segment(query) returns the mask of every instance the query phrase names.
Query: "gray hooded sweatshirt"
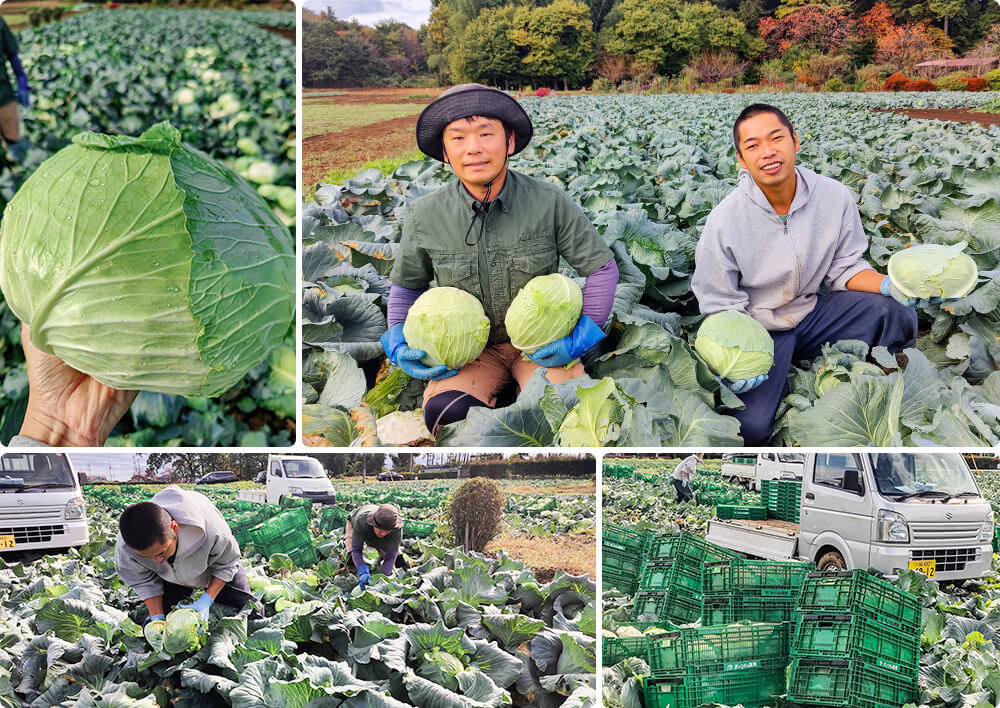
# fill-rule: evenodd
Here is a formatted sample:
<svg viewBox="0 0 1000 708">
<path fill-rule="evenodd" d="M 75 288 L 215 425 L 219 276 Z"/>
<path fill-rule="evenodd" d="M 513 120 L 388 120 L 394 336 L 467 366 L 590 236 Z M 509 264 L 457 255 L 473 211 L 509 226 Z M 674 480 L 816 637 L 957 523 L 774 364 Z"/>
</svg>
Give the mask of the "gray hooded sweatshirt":
<svg viewBox="0 0 1000 708">
<path fill-rule="evenodd" d="M 784 224 L 747 170 L 741 170 L 737 187 L 710 212 L 696 249 L 695 268 L 691 285 L 702 313 L 706 315 L 725 310 L 738 310 L 750 315 L 771 332 L 793 329 L 814 309 L 819 289 L 846 290 L 846 283 L 856 274 L 872 267 L 863 259 L 869 243 L 855 201 L 846 186 L 801 166 L 796 166 L 796 192 Z"/>
<path fill-rule="evenodd" d="M 178 525 L 178 542 L 173 564 L 142 557 L 125 543 L 120 532 L 116 539 L 115 558 L 116 570 L 123 581 L 133 589 L 141 600 L 163 595 L 163 581 L 191 588 L 207 588 L 213 576 L 228 583 L 236 576 L 241 566 L 241 551 L 225 519 L 208 498 L 197 492 L 182 489 L 172 484 L 154 495 L 151 501 L 164 508 Z"/>
</svg>

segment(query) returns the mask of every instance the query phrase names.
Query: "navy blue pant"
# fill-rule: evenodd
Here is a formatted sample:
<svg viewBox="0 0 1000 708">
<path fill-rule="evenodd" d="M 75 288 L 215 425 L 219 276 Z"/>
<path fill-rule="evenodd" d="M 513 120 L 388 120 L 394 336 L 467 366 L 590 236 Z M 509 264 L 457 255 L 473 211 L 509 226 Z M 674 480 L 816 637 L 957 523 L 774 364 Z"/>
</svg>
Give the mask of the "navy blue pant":
<svg viewBox="0 0 1000 708">
<path fill-rule="evenodd" d="M 774 363 L 765 382 L 754 390 L 740 396 L 745 405 L 745 409 L 729 411 L 730 415 L 740 420 L 744 445 L 753 446 L 766 442 L 773 432 L 774 415 L 785 393 L 787 373 L 791 362 L 820 356 L 822 345 L 848 339 L 862 340 L 872 346 L 886 346 L 892 353 L 914 345 L 917 331 L 917 316 L 915 310 L 904 306 L 892 298 L 873 293 L 850 291 L 838 291 L 820 296 L 814 309 L 794 329 L 771 333 L 774 343 Z"/>
</svg>

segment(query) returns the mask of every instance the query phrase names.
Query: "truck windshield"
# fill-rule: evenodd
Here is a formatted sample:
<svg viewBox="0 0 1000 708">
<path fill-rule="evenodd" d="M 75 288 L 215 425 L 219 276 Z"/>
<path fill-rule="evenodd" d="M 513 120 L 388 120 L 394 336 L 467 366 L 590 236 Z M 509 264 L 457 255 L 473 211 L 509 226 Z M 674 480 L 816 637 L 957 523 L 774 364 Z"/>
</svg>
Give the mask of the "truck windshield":
<svg viewBox="0 0 1000 708">
<path fill-rule="evenodd" d="M 959 453 L 908 454 L 902 453 L 877 453 L 872 455 L 876 483 L 882 495 L 903 500 L 908 498 L 924 499 L 980 496 L 970 471 Z"/>
<path fill-rule="evenodd" d="M 289 478 L 325 478 L 326 474 L 324 469 L 318 460 L 310 458 L 308 459 L 287 459 L 282 461 L 286 476 Z"/>
<path fill-rule="evenodd" d="M 61 454 L 23 454 L 5 453 L 0 460 L 0 491 L 58 488 L 75 488 L 75 480 L 65 456 Z"/>
<path fill-rule="evenodd" d="M 783 463 L 798 463 L 800 464 L 804 462 L 805 456 L 803 453 L 778 453 L 778 460 Z"/>
</svg>

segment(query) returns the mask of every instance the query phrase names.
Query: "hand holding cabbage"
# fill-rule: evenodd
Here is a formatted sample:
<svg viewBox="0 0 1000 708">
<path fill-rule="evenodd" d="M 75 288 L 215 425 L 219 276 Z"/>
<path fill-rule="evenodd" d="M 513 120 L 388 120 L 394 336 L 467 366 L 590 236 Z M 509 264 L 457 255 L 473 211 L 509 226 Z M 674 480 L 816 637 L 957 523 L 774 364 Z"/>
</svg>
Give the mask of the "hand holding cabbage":
<svg viewBox="0 0 1000 708">
<path fill-rule="evenodd" d="M 767 380 L 774 356 L 774 343 L 770 335 L 762 325 L 747 315 L 735 309 L 711 314 L 701 324 L 695 342 L 695 349 L 708 365 L 711 370 L 723 379 L 734 393 L 741 394 L 754 389 Z"/>
<path fill-rule="evenodd" d="M 534 363 L 544 367 L 569 366 L 591 349 L 606 336 L 599 326 L 582 313 L 583 294 L 579 287 L 569 278 L 557 272 L 546 276 L 539 276 L 528 282 L 514 298 L 505 315 L 505 325 L 513 346 L 526 354 Z"/>
<path fill-rule="evenodd" d="M 974 260 L 963 252 L 967 242 L 952 245 L 928 244 L 916 245 L 893 254 L 888 261 L 888 274 L 882 282 L 880 289 L 881 294 L 892 297 L 905 306 L 921 308 L 931 304 L 957 300 L 967 295 L 975 288 L 978 277 L 978 270 Z"/>
</svg>

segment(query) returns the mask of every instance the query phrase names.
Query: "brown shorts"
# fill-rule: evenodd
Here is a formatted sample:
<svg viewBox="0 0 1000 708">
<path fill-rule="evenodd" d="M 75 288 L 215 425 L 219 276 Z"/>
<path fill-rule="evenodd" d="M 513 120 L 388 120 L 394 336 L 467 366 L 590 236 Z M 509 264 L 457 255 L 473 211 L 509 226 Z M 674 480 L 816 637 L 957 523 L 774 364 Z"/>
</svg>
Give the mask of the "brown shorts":
<svg viewBox="0 0 1000 708">
<path fill-rule="evenodd" d="M 425 404 L 433 396 L 450 391 L 460 391 L 471 395 L 491 407 L 495 407 L 498 393 L 514 379 L 517 383 L 519 390 L 525 386 L 536 369 L 543 368 L 523 357 L 521 352 L 509 342 L 487 346 L 477 359 L 463 366 L 457 375 L 438 381 L 430 381 L 425 390 L 423 400 Z M 548 381 L 555 385 L 580 376 L 584 373 L 584 366 L 578 361 L 568 369 L 561 367 L 550 368 L 545 376 Z"/>
<path fill-rule="evenodd" d="M 10 144 L 20 141 L 21 137 L 19 113 L 16 102 L 13 101 L 0 107 L 0 132 L 5 143 Z"/>
</svg>

